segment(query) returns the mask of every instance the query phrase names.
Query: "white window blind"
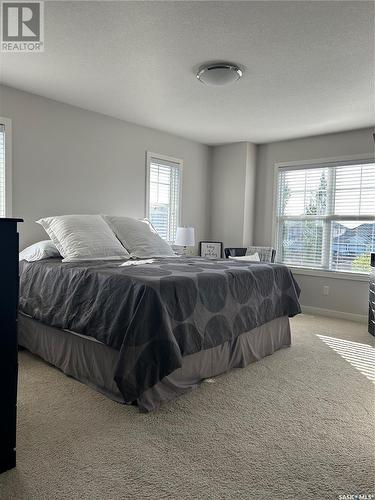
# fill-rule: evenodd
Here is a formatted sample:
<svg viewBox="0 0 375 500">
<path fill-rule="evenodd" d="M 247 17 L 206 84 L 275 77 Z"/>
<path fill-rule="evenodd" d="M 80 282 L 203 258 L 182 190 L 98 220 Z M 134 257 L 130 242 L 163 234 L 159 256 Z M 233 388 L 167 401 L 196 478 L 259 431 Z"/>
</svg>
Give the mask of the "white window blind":
<svg viewBox="0 0 375 500">
<path fill-rule="evenodd" d="M 351 272 L 370 272 L 370 253 L 375 250 L 375 162 L 362 162 L 354 164 L 332 164 L 301 167 L 283 167 L 278 169 L 278 181 L 276 222 L 277 260 L 292 266 Z"/>
<path fill-rule="evenodd" d="M 177 228 L 180 220 L 180 204 L 181 182 L 181 174 L 182 162 L 177 160 L 163 159 L 163 157 L 149 156 L 148 163 L 148 202 L 147 206 L 148 212 L 147 216 L 161 237 L 170 243 L 174 243 Z"/>
<path fill-rule="evenodd" d="M 0 124 L 0 217 L 5 217 L 5 129 L 4 125 Z"/>
</svg>

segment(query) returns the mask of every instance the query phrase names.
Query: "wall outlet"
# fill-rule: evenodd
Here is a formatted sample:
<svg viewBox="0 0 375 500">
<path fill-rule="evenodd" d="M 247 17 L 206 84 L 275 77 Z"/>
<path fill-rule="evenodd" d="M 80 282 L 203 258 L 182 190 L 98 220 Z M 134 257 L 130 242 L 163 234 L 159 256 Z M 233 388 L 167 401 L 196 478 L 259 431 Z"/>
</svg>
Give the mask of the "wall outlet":
<svg viewBox="0 0 375 500">
<path fill-rule="evenodd" d="M 328 296 L 330 291 L 330 287 L 328 285 L 324 285 L 326 286 L 323 286 L 323 294 L 324 296 Z"/>
</svg>

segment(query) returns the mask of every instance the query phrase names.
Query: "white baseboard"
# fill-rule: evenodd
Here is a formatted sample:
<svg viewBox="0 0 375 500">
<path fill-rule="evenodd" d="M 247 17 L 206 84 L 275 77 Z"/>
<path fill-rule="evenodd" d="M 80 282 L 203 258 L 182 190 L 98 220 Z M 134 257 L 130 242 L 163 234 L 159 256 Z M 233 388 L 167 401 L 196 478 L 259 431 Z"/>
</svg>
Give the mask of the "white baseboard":
<svg viewBox="0 0 375 500">
<path fill-rule="evenodd" d="M 367 323 L 368 319 L 366 315 L 363 315 L 345 312 L 333 310 L 301 305 L 302 312 L 306 314 L 330 317 L 354 321 L 356 322 Z"/>
</svg>

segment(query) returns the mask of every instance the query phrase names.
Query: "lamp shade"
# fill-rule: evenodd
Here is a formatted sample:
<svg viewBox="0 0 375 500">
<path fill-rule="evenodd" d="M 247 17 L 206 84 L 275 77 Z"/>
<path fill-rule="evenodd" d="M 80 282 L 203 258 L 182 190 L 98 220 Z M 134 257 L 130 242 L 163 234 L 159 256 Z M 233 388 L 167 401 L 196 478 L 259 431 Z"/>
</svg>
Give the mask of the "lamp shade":
<svg viewBox="0 0 375 500">
<path fill-rule="evenodd" d="M 176 236 L 174 244 L 178 246 L 195 246 L 195 232 L 194 227 L 178 227 L 177 229 Z"/>
</svg>

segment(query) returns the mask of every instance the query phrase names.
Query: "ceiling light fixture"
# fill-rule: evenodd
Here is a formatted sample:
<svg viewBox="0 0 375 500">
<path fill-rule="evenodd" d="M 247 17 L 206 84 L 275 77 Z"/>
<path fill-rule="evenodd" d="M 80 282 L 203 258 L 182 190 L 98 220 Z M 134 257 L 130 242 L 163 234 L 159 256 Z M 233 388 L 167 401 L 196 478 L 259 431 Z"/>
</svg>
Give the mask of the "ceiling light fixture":
<svg viewBox="0 0 375 500">
<path fill-rule="evenodd" d="M 205 64 L 200 67 L 196 76 L 201 82 L 207 85 L 216 86 L 221 86 L 233 83 L 241 78 L 244 72 L 236 65 L 231 63 L 215 63 L 213 64 Z"/>
</svg>

